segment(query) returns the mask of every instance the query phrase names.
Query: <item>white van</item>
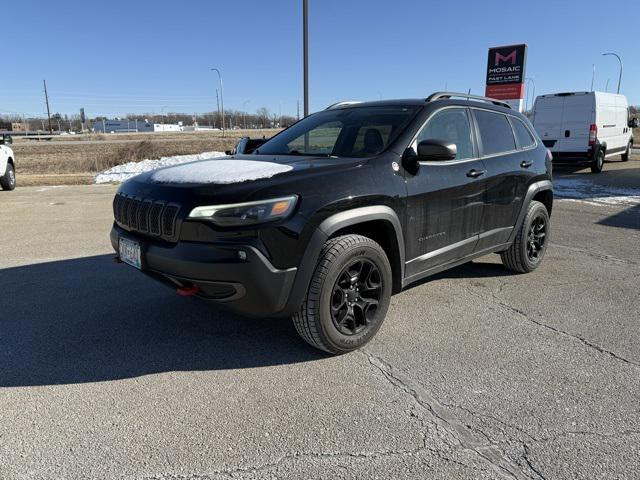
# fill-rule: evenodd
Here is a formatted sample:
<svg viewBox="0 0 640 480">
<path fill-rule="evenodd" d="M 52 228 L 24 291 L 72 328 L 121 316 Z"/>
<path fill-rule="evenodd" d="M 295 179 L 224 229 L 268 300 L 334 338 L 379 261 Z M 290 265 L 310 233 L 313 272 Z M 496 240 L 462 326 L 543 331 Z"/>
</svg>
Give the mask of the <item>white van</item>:
<svg viewBox="0 0 640 480">
<path fill-rule="evenodd" d="M 543 142 L 552 152 L 554 161 L 570 163 L 587 163 L 591 165 L 591 170 L 596 173 L 602 170 L 605 158 L 621 154 L 623 162 L 628 160 L 633 142 L 632 129 L 638 123 L 637 119 L 631 119 L 627 100 L 624 95 L 602 92 L 568 92 L 540 96 L 536 98 L 532 114 L 532 123 Z"/>
</svg>

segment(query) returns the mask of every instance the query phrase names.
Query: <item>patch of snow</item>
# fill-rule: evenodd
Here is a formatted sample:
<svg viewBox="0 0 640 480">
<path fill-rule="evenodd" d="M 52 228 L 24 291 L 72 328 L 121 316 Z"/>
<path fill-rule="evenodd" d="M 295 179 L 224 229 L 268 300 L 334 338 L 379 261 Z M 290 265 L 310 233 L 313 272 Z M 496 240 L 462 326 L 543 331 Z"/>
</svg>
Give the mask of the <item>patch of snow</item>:
<svg viewBox="0 0 640 480">
<path fill-rule="evenodd" d="M 554 195 L 558 198 L 582 202 L 598 205 L 622 205 L 624 206 L 640 204 L 640 188 L 625 188 L 599 185 L 585 180 L 570 178 L 557 178 L 553 179 Z"/>
<path fill-rule="evenodd" d="M 292 166 L 272 162 L 243 160 L 215 160 L 206 162 L 194 162 L 164 169 L 154 172 L 150 179 L 157 183 L 206 183 L 225 184 L 236 183 L 270 177 L 292 170 Z"/>
<path fill-rule="evenodd" d="M 137 162 L 131 162 L 113 167 L 98 174 L 94 179 L 94 183 L 98 184 L 105 183 L 118 183 L 123 182 L 139 174 L 165 167 L 191 162 L 203 160 L 207 160 L 218 157 L 225 156 L 226 153 L 215 151 L 197 154 L 173 156 L 157 159 L 148 159 Z"/>
</svg>

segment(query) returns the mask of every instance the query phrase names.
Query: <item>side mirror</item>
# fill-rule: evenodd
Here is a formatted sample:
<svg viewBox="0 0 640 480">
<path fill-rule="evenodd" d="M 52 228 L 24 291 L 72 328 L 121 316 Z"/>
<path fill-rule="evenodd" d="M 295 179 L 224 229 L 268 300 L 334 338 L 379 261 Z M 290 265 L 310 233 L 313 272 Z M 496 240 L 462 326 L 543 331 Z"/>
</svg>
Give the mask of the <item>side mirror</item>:
<svg viewBox="0 0 640 480">
<path fill-rule="evenodd" d="M 634 118 L 629 121 L 628 126 L 630 128 L 640 128 L 640 121 L 638 118 Z"/>
<path fill-rule="evenodd" d="M 403 153 L 401 161 L 403 167 L 406 171 L 412 175 L 416 175 L 418 171 L 419 167 L 419 162 L 418 157 L 416 153 L 412 147 L 407 147 Z"/>
<path fill-rule="evenodd" d="M 443 161 L 456 159 L 457 153 L 457 149 L 456 144 L 445 140 L 431 139 L 421 141 L 418 145 L 418 151 L 417 156 L 419 161 Z"/>
</svg>

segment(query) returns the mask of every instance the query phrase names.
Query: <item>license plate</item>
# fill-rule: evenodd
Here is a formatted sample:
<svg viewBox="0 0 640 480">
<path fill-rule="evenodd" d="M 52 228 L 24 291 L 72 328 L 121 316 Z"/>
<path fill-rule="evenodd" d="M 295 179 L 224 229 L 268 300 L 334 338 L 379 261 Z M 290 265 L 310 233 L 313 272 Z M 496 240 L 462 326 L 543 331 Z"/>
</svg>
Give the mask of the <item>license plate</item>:
<svg viewBox="0 0 640 480">
<path fill-rule="evenodd" d="M 126 263 L 138 269 L 142 269 L 141 255 L 141 251 L 140 244 L 134 241 L 124 238 L 120 238 L 119 243 L 119 255 L 121 260 Z"/>
</svg>

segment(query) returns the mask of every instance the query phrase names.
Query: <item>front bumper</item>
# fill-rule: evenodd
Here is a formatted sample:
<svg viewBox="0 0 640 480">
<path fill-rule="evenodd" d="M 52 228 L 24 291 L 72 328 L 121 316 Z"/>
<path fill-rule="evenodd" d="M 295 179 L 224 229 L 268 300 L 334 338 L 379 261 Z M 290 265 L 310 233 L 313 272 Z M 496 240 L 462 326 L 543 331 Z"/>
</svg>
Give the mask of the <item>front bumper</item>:
<svg viewBox="0 0 640 480">
<path fill-rule="evenodd" d="M 274 267 L 271 263 L 259 250 L 252 246 L 226 243 L 210 243 L 180 242 L 173 244 L 161 242 L 132 234 L 114 224 L 110 236 L 113 248 L 117 253 L 120 236 L 135 241 L 141 245 L 142 265 L 142 272 L 175 288 L 197 286 L 197 296 L 207 300 L 222 304 L 241 314 L 255 316 L 276 316 L 284 310 L 290 295 L 297 269 L 293 268 L 281 270 Z M 245 252 L 242 260 L 239 251 Z"/>
</svg>

